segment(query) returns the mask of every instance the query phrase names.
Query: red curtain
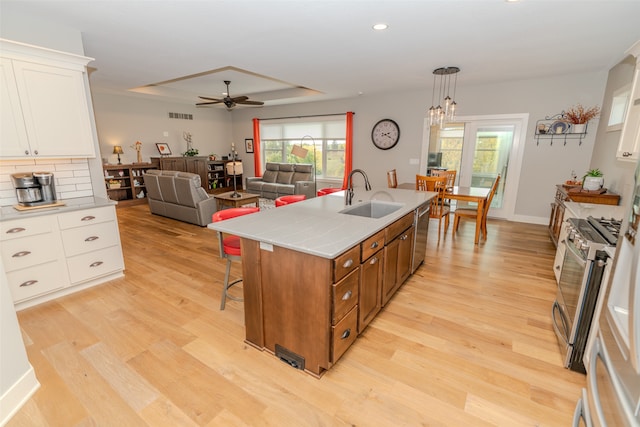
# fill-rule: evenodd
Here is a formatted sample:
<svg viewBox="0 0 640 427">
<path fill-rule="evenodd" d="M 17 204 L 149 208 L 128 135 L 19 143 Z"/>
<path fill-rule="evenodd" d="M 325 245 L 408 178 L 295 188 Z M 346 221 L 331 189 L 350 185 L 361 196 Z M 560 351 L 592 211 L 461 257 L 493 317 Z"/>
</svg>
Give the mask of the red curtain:
<svg viewBox="0 0 640 427">
<path fill-rule="evenodd" d="M 346 112 L 346 135 L 345 158 L 345 165 L 342 189 L 347 189 L 347 179 L 353 168 L 353 116 L 354 112 Z"/>
<path fill-rule="evenodd" d="M 254 169 L 255 177 L 262 177 L 262 171 L 260 154 L 261 150 L 260 149 L 260 120 L 257 118 L 253 118 L 253 126 L 254 148 Z"/>
</svg>

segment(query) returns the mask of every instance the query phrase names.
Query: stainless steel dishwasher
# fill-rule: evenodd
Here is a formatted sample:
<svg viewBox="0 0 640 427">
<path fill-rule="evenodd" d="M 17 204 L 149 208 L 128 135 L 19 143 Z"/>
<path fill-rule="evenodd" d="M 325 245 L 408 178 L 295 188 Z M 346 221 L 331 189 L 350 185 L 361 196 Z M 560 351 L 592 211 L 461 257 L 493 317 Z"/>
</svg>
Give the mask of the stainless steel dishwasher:
<svg viewBox="0 0 640 427">
<path fill-rule="evenodd" d="M 415 228 L 414 239 L 414 248 L 412 256 L 412 267 L 411 272 L 414 273 L 423 262 L 425 260 L 428 234 L 429 221 L 430 201 L 418 207 L 415 211 L 414 224 Z"/>
</svg>

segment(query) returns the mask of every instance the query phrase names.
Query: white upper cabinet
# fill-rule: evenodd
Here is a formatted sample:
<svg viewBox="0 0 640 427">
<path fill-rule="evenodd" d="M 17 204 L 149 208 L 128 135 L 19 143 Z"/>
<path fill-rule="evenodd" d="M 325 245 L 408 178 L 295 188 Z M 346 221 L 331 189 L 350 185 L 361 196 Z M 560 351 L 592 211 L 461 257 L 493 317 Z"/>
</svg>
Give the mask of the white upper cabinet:
<svg viewBox="0 0 640 427">
<path fill-rule="evenodd" d="M 0 39 L 0 88 L 1 108 L 0 115 L 1 131 L 0 158 L 22 158 L 29 157 L 52 158 L 80 158 L 95 157 L 95 152 L 89 105 L 88 87 L 85 83 L 86 64 L 92 59 L 84 57 L 12 42 Z"/>
<path fill-rule="evenodd" d="M 640 40 L 631 48 L 629 53 L 633 54 L 636 58 L 636 66 L 632 88 L 627 110 L 626 117 L 622 130 L 617 152 L 617 159 L 624 160 L 637 161 L 640 153 Z"/>
</svg>

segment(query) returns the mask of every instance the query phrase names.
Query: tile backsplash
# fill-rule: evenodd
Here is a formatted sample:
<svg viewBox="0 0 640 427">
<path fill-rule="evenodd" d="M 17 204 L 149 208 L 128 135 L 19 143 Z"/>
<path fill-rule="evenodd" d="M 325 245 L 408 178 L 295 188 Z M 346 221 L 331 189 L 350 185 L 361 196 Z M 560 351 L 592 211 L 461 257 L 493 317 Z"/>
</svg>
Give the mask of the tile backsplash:
<svg viewBox="0 0 640 427">
<path fill-rule="evenodd" d="M 54 174 L 56 194 L 58 200 L 70 199 L 75 198 L 93 196 L 89 167 L 87 159 L 25 159 L 23 160 L 8 160 L 0 161 L 0 206 L 10 206 L 17 203 L 16 193 L 11 180 L 11 174 L 23 172 L 34 172 L 38 171 L 51 172 Z"/>
</svg>

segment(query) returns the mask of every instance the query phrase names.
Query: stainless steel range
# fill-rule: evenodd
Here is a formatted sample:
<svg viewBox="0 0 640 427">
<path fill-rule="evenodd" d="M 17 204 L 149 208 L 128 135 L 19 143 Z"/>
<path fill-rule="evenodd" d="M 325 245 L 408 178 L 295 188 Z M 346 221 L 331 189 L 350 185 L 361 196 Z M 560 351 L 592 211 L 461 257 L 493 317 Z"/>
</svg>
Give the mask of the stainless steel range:
<svg viewBox="0 0 640 427">
<path fill-rule="evenodd" d="M 572 218 L 567 221 L 567 236 L 564 242 L 566 248 L 558 285 L 557 295 L 552 310 L 553 326 L 557 336 L 559 345 L 564 356 L 564 366 L 575 371 L 585 373 L 585 368 L 582 361 L 603 276 L 610 265 L 610 258 L 603 249 L 608 246 L 616 246 L 622 220 L 589 217 L 585 219 Z"/>
</svg>

